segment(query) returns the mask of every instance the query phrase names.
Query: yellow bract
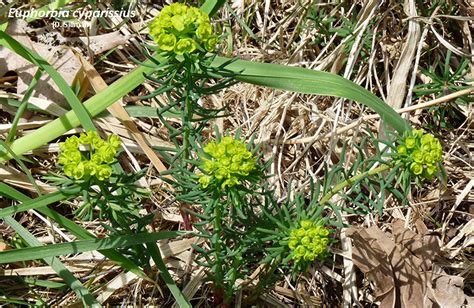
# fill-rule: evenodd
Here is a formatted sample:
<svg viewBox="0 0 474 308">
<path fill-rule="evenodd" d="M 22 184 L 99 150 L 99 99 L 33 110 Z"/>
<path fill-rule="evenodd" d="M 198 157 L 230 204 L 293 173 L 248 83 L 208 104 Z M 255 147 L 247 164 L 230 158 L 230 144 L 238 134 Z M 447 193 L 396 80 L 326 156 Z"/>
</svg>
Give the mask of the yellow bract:
<svg viewBox="0 0 474 308">
<path fill-rule="evenodd" d="M 192 53 L 197 50 L 200 45 L 201 49 L 211 52 L 215 50 L 218 40 L 210 23 L 209 17 L 206 13 L 199 9 L 194 7 L 189 7 L 181 3 L 175 3 L 164 7 L 158 16 L 148 25 L 151 35 L 160 48 L 165 51 L 172 51 L 177 54 Z"/>
<path fill-rule="evenodd" d="M 329 242 L 329 231 L 323 226 L 309 220 L 304 220 L 299 222 L 300 228 L 294 229 L 290 232 L 290 236 L 288 246 L 292 251 L 292 257 L 297 263 L 301 261 L 312 261 L 325 253 Z"/>
<path fill-rule="evenodd" d="M 64 174 L 77 180 L 88 178 L 95 176 L 98 180 L 102 181 L 108 178 L 112 175 L 112 169 L 109 164 L 114 163 L 117 151 L 120 146 L 120 139 L 115 135 L 109 135 L 108 140 L 103 140 L 95 131 L 89 131 L 85 133 L 81 133 L 80 137 L 74 136 L 67 138 L 65 142 L 60 143 L 60 147 L 61 153 L 58 160 L 59 164 L 63 165 Z M 87 148 L 82 153 L 79 147 L 83 145 Z"/>
<path fill-rule="evenodd" d="M 437 138 L 430 134 L 425 133 L 423 130 L 418 130 L 414 129 L 405 136 L 405 138 L 400 141 L 397 148 L 398 158 L 403 161 L 412 174 L 423 178 L 430 179 L 439 171 L 438 165 L 442 160 L 442 148 L 441 144 Z"/>
<path fill-rule="evenodd" d="M 225 136 L 219 144 L 213 141 L 204 147 L 204 152 L 208 154 L 213 158 L 209 159 L 203 158 L 203 170 L 207 173 L 199 178 L 199 183 L 205 188 L 210 184 L 213 179 L 220 183 L 222 189 L 242 183 L 239 181 L 247 176 L 256 169 L 256 162 L 251 152 L 248 151 L 244 143 L 229 136 Z"/>
</svg>

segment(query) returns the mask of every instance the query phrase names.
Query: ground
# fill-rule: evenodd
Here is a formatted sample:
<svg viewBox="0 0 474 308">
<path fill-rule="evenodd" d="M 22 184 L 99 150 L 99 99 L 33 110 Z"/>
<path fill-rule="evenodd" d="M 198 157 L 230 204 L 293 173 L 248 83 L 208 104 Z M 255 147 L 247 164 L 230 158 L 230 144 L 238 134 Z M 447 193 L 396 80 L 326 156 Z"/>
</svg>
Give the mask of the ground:
<svg viewBox="0 0 474 308">
<path fill-rule="evenodd" d="M 474 76 L 473 3 L 468 1 L 338 1 L 329 3 L 317 1 L 249 1 L 226 2 L 211 20 L 223 37 L 217 51 L 223 56 L 330 72 L 348 79 L 370 91 L 399 113 L 415 128 L 421 128 L 440 140 L 443 148 L 444 173 L 430 181 L 412 185 L 405 204 L 394 195 L 379 196 L 362 182 L 360 190 L 383 209 L 343 214 L 344 227 L 334 229 L 328 258 L 311 263 L 308 269 L 295 276 L 285 272 L 267 287 L 255 304 L 263 307 L 354 306 L 410 307 L 457 307 L 473 305 L 472 264 L 474 185 L 472 94 Z M 327 96 L 297 93 L 239 82 L 217 93 L 202 97 L 200 103 L 209 108 L 227 107 L 227 117 L 215 118 L 202 133 L 205 140 L 213 139 L 213 126 L 234 135 L 238 129 L 245 138 L 254 137 L 265 159 L 271 159 L 266 180 L 279 199 L 286 198 L 290 190 L 307 192 L 310 180 L 322 180 L 332 166 L 351 167 L 357 159 L 358 145 L 371 136 L 382 138 L 390 135 L 390 128 L 369 108 L 355 101 Z M 160 11 L 164 4 L 160 1 L 141 1 L 136 8 L 140 13 L 132 18 L 104 17 L 88 21 L 87 27 L 61 23 L 56 18 L 41 18 L 28 22 L 8 15 L 7 7 L 0 7 L 0 26 L 8 22 L 7 33 L 48 60 L 73 90 L 79 101 L 84 102 L 136 68 L 138 61 L 145 61 L 144 44 L 153 44 L 146 26 Z M 159 174 L 170 167 L 157 149 L 174 146 L 168 129 L 156 114 L 157 107 L 168 104 L 171 97 L 161 94 L 154 99 L 145 97 L 156 89 L 157 83 L 147 80 L 120 98 L 118 103 L 93 121 L 99 131 L 120 136 L 125 149 L 118 159 L 125 172 L 144 170 L 145 174 L 136 184 L 152 194 L 140 200 L 140 215 L 153 217 L 148 232 L 186 230 L 193 219 L 182 210 L 196 206 L 176 202 L 172 187 Z M 44 73 L 17 124 L 13 124 L 23 96 L 31 84 L 37 68 L 9 49 L 0 46 L 0 72 L 1 132 L 7 144 L 38 129 L 69 110 L 67 95 Z M 171 307 L 175 300 L 155 266 L 145 269 L 147 275 L 156 280 L 156 284 L 140 278 L 94 251 L 63 255 L 58 258 L 105 305 L 126 305 Z M 52 267 L 41 261 L 22 261 L 3 264 L 0 273 L 0 300 L 8 305 L 82 305 L 76 294 L 59 278 Z M 83 129 L 76 128 L 24 154 L 24 164 L 18 158 L 2 164 L 0 177 L 2 181 L 32 198 L 57 191 L 55 184 L 45 178 L 48 172 L 62 173 L 58 164 L 59 142 Z M 197 253 L 190 245 L 203 243 L 196 236 L 160 241 L 161 254 L 176 285 L 195 307 L 217 306 L 212 283 L 205 281 L 205 269 L 194 262 Z M 75 241 L 79 236 L 34 209 L 13 216 L 41 245 Z M 109 235 L 101 220 L 78 219 L 73 213 L 81 201 L 74 199 L 50 206 L 99 238 Z M 9 251 L 31 246 L 7 218 L 0 226 L 3 236 L 0 251 Z M 90 1 L 89 10 L 117 10 L 128 1 Z M 12 7 L 24 10 L 42 7 L 47 1 L 17 1 Z M 330 200 L 340 208 L 355 208 L 355 202 L 335 196 Z M 1 199 L 1 209 L 26 201 L 9 196 Z M 245 288 L 235 295 L 230 306 L 239 306 L 249 291 Z M 377 146 L 369 142 L 362 152 L 368 158 L 375 155 Z M 175 128 L 179 127 L 180 119 L 170 116 L 166 119 Z M 249 271 L 256 274 L 260 269 L 256 263 Z M 333 219 L 337 214 L 328 210 L 325 215 Z"/>
</svg>

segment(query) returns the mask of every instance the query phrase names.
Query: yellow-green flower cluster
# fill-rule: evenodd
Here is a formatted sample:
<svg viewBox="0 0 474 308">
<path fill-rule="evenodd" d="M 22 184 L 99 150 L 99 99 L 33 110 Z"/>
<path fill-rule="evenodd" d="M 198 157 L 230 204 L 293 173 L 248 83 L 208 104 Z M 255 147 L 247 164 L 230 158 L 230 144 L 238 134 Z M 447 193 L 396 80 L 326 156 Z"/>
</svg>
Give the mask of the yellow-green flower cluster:
<svg viewBox="0 0 474 308">
<path fill-rule="evenodd" d="M 404 139 L 400 141 L 397 150 L 398 155 L 409 169 L 411 173 L 422 178 L 431 179 L 439 170 L 438 166 L 442 159 L 442 147 L 439 140 L 432 135 L 424 132 L 423 130 L 419 130 L 413 129 Z"/>
<path fill-rule="evenodd" d="M 218 41 L 218 39 L 214 32 L 210 22 L 208 14 L 195 7 L 189 7 L 181 3 L 175 3 L 164 7 L 160 13 L 149 25 L 150 34 L 158 45 L 161 50 L 168 51 L 172 51 L 177 54 L 192 53 L 200 46 L 204 49 L 210 52 L 214 51 Z"/>
<path fill-rule="evenodd" d="M 102 181 L 110 177 L 112 173 L 112 169 L 110 164 L 114 162 L 117 151 L 120 146 L 120 139 L 114 134 L 108 136 L 108 141 L 102 139 L 95 130 L 80 134 L 80 137 L 74 136 L 67 138 L 65 142 L 59 144 L 61 152 L 58 161 L 63 167 L 64 173 L 68 176 L 77 180 L 89 178 L 93 176 Z M 88 151 L 81 152 L 80 145 L 85 145 Z"/>
<path fill-rule="evenodd" d="M 300 223 L 300 228 L 294 229 L 291 231 L 288 245 L 292 252 L 293 258 L 296 263 L 303 261 L 312 261 L 316 258 L 322 256 L 326 251 L 329 240 L 329 230 L 321 225 L 309 220 L 302 220 Z"/>
<path fill-rule="evenodd" d="M 203 188 L 206 188 L 214 178 L 220 183 L 223 189 L 239 184 L 241 179 L 249 175 L 252 171 L 256 169 L 256 161 L 251 152 L 248 151 L 245 144 L 238 140 L 236 140 L 229 136 L 227 136 L 222 138 L 220 144 L 213 141 L 207 144 L 204 148 L 204 152 L 210 155 L 213 159 L 203 159 L 203 169 L 206 174 L 201 175 L 199 181 Z"/>
</svg>

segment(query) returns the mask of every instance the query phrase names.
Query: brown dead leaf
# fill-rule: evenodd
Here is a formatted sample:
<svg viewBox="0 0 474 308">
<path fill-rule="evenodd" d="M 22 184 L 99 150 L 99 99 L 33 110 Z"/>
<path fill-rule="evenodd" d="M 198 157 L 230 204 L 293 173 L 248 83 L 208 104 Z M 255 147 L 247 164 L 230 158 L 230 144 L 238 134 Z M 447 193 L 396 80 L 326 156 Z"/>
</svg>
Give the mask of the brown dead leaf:
<svg viewBox="0 0 474 308">
<path fill-rule="evenodd" d="M 403 221 L 397 220 L 393 225 L 393 235 L 387 234 L 375 226 L 370 228 L 349 228 L 348 235 L 354 240 L 353 256 L 353 262 L 377 286 L 375 294 L 381 302 L 381 307 L 422 307 L 429 279 L 432 262 L 439 250 L 436 240 L 429 235 L 422 236 L 410 230 L 405 229 Z"/>
<path fill-rule="evenodd" d="M 393 233 L 395 238 L 395 242 L 404 246 L 412 254 L 418 257 L 421 262 L 420 266 L 423 271 L 427 271 L 431 269 L 432 265 L 432 261 L 436 255 L 440 253 L 440 248 L 437 237 L 433 235 L 427 234 L 424 235 L 418 234 L 411 230 L 404 227 L 404 221 L 398 219 L 392 224 L 393 229 Z"/>
<path fill-rule="evenodd" d="M 31 41 L 27 33 L 29 29 L 27 24 L 24 20 L 18 19 L 10 22 L 6 32 L 15 39 L 28 48 L 33 50 L 49 62 L 55 68 L 68 84 L 71 84 L 75 76 L 81 65 L 70 49 L 66 49 L 59 46 L 54 46 Z M 0 46 L 0 76 L 3 76 L 7 71 L 12 71 L 16 72 L 18 76 L 17 91 L 18 94 L 24 93 L 32 80 L 37 69 L 36 65 L 33 64 L 4 47 Z M 57 103 L 63 106 L 67 105 L 64 97 L 56 85 L 47 74 L 43 74 L 43 76 L 38 83 L 32 97 L 43 98 Z"/>
<path fill-rule="evenodd" d="M 392 225 L 392 234 L 384 232 L 375 226 L 368 228 L 350 228 L 347 233 L 353 240 L 354 246 L 352 252 L 353 263 L 376 285 L 375 295 L 381 302 L 381 307 L 466 307 L 466 302 L 471 303 L 473 299 L 465 295 L 463 291 L 464 282 L 462 277 L 447 275 L 440 267 L 436 266 L 433 262 L 440 252 L 438 237 L 430 234 L 422 221 L 415 222 L 418 233 L 406 228 L 403 220 L 395 220 Z"/>
<path fill-rule="evenodd" d="M 461 307 L 464 303 L 466 299 L 463 291 L 464 281 L 462 277 L 447 275 L 441 275 L 433 279 L 433 297 L 438 305 L 442 307 Z"/>
<path fill-rule="evenodd" d="M 10 249 L 10 247 L 4 242 L 0 240 L 0 251 L 5 251 Z"/>
<path fill-rule="evenodd" d="M 371 235 L 373 233 L 371 229 L 357 228 L 351 228 L 346 231 L 347 236 L 352 237 L 354 246 L 352 252 L 352 258 L 354 263 L 363 273 L 367 275 L 370 280 L 374 282 L 376 288 L 375 291 L 375 296 L 382 301 L 381 307 L 395 307 L 396 291 L 395 278 L 392 267 L 388 261 L 386 253 L 379 244 L 376 238 Z"/>
</svg>

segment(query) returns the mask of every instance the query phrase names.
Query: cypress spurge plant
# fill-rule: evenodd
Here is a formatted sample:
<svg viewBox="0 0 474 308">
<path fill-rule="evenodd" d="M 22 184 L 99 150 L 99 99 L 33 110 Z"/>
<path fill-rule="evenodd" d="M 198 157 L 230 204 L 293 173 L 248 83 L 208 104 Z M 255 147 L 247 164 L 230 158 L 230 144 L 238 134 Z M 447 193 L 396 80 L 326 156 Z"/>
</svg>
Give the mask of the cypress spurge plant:
<svg viewBox="0 0 474 308">
<path fill-rule="evenodd" d="M 214 33 L 208 15 L 198 9 L 181 4 L 173 4 L 165 7 L 149 26 L 151 36 L 156 43 L 156 47 L 149 46 L 159 57 L 149 56 L 150 60 L 156 64 L 156 70 L 146 76 L 159 86 L 148 98 L 165 93 L 170 103 L 160 109 L 159 116 L 164 126 L 168 129 L 175 148 L 162 150 L 162 155 L 171 168 L 161 176 L 172 175 L 173 179 L 162 177 L 173 186 L 175 199 L 180 203 L 184 212 L 192 216 L 193 228 L 198 231 L 197 235 L 205 238 L 207 247 L 193 246 L 199 254 L 197 262 L 208 269 L 206 278 L 213 283 L 214 305 L 230 306 L 236 293 L 242 289 L 248 287 L 245 303 L 252 304 L 269 284 L 279 278 L 278 270 L 289 271 L 296 277 L 317 259 L 322 260 L 328 255 L 328 248 L 334 241 L 331 236 L 342 224 L 339 218 L 344 210 L 337 207 L 331 199 L 337 194 L 359 206 L 358 214 L 375 208 L 383 210 L 383 198 L 372 208 L 373 201 L 363 197 L 362 189 L 367 182 L 370 188 L 381 192 L 387 190 L 402 198 L 396 187 L 395 175 L 401 170 L 411 178 L 420 174 L 414 173 L 413 156 L 409 150 L 404 154 L 396 151 L 392 141 L 386 141 L 387 147 L 384 151 L 377 150 L 376 158 L 359 157 L 357 164 L 347 171 L 340 164 L 328 172 L 321 185 L 313 184 L 308 196 L 302 192 L 279 203 L 271 188 L 265 183 L 265 171 L 267 166 L 252 141 L 246 143 L 239 134 L 222 136 L 216 129 L 215 140 L 205 142 L 203 136 L 211 119 L 223 115 L 224 110 L 215 110 L 204 107 L 199 101 L 204 95 L 216 92 L 232 84 L 239 75 L 227 69 L 233 62 L 229 61 L 217 67 L 212 65 L 216 55 L 210 54 L 218 45 L 218 38 Z M 173 126 L 162 116 L 163 112 L 173 112 L 181 118 L 181 127 Z M 437 157 L 422 162 L 423 176 L 437 172 L 429 164 L 439 161 Z M 249 280 L 250 274 L 260 265 L 264 266 L 255 285 Z M 402 120 L 396 124 L 401 134 L 407 125 Z M 406 143 L 409 132 L 398 140 L 399 146 Z M 426 143 L 429 138 L 438 152 L 438 144 L 428 137 L 423 137 Z M 389 180 L 383 181 L 384 174 L 390 172 Z M 210 79 L 218 80 L 211 86 L 207 86 Z M 338 219 L 329 218 L 335 213 Z M 423 146 L 420 138 L 419 147 Z"/>
<path fill-rule="evenodd" d="M 156 85 L 156 90 L 147 97 L 153 99 L 158 95 L 167 96 L 169 104 L 163 105 L 156 99 L 160 107 L 157 113 L 175 148 L 159 149 L 170 170 L 161 174 L 172 186 L 172 192 L 186 215 L 192 215 L 194 231 L 207 240 L 204 245 L 194 247 L 199 254 L 198 262 L 207 268 L 208 278 L 214 286 L 214 303 L 230 306 L 237 291 L 244 289 L 245 303 L 251 304 L 282 273 L 292 272 L 294 278 L 318 260 L 323 261 L 334 241 L 332 236 L 342 224 L 340 217 L 343 212 L 360 214 L 377 209 L 382 213 L 385 193 L 389 192 L 401 199 L 405 198 L 398 188 L 407 193 L 412 182 L 428 181 L 441 171 L 440 144 L 431 136 L 419 131 L 412 131 L 407 123 L 393 110 L 370 92 L 339 76 L 307 69 L 221 58 L 214 55 L 220 44 L 209 17 L 204 11 L 181 4 L 174 4 L 165 7 L 149 26 L 150 34 L 157 46 L 146 46 L 148 61 L 81 105 L 75 96 L 66 95 L 74 110 L 32 133 L 12 142 L 8 151 L 2 151 L 0 161 L 5 161 L 59 137 L 70 129 L 82 123 L 87 130 L 94 129 L 90 116 L 96 116 L 119 98 L 130 92 L 147 78 Z M 226 109 L 211 110 L 202 98 L 232 84 L 237 80 L 288 91 L 348 98 L 365 104 L 381 115 L 382 119 L 399 133 L 398 140 L 380 141 L 387 145 L 383 151 L 375 147 L 375 154 L 368 154 L 363 144 L 353 144 L 359 153 L 351 167 L 345 168 L 345 149 L 339 163 L 326 172 L 320 181 L 295 194 L 287 191 L 285 200 L 280 201 L 266 182 L 265 173 L 267 166 L 258 147 L 238 133 L 221 136 L 220 132 L 208 133 L 211 119 L 226 115 Z M 103 225 L 116 233 L 130 233 L 143 227 L 145 222 L 136 215 L 136 199 L 131 185 L 141 174 L 126 176 L 115 172 L 118 144 L 115 137 L 101 138 L 92 131 L 69 139 L 62 144 L 59 162 L 66 176 L 49 177 L 65 190 L 69 186 L 79 188 L 84 202 L 77 215 L 84 218 L 104 217 L 112 223 Z M 65 94 L 72 91 L 48 63 L 0 30 L 0 43 L 31 61 L 51 75 Z M 177 300 L 181 296 L 168 273 L 167 283 Z M 164 113 L 177 115 L 181 121 L 180 125 L 167 122 Z M 248 279 L 255 269 L 262 266 L 257 283 Z M 149 249 L 154 252 L 162 273 L 167 273 L 156 249 Z M 341 208 L 334 200 L 337 196 L 351 206 Z M 215 12 L 217 7 L 209 1 L 204 6 L 208 12 Z M 59 200 L 47 197 L 39 200 L 47 204 Z M 31 209 L 32 204 L 25 200 L 21 210 Z M 19 209 L 11 209 L 8 214 L 15 214 Z"/>
<path fill-rule="evenodd" d="M 243 143 L 228 136 L 209 144 L 203 148 L 201 140 L 203 129 L 207 127 L 209 120 L 222 115 L 224 110 L 215 110 L 203 107 L 199 102 L 202 96 L 215 93 L 231 84 L 234 73 L 227 71 L 224 65 L 217 67 L 210 67 L 216 55 L 208 54 L 216 49 L 218 40 L 207 14 L 199 9 L 176 3 L 165 7 L 149 26 L 150 34 L 158 46 L 151 47 L 161 58 L 166 59 L 167 66 L 163 69 L 152 55 L 149 59 L 156 63 L 156 70 L 146 77 L 160 86 L 148 97 L 152 98 L 156 95 L 166 93 L 170 103 L 159 111 L 161 121 L 169 131 L 175 149 L 171 149 L 173 156 L 163 151 L 163 156 L 170 166 L 169 170 L 161 175 L 173 175 L 173 181 L 164 176 L 164 180 L 172 184 L 176 198 L 181 204 L 184 216 L 193 215 L 210 218 L 202 220 L 199 235 L 209 237 L 210 252 L 198 248 L 209 262 L 209 278 L 214 284 L 215 303 L 222 302 L 224 298 L 231 298 L 235 281 L 238 277 L 237 273 L 230 274 L 229 263 L 224 262 L 230 248 L 221 237 L 226 231 L 223 226 L 230 222 L 227 218 L 229 209 L 225 206 L 223 190 L 230 189 L 232 200 L 238 200 L 240 196 L 233 187 L 244 181 L 252 180 L 257 169 L 255 159 Z M 165 112 L 175 112 L 181 119 L 181 127 L 175 128 L 160 115 Z M 207 202 L 202 213 L 186 212 L 187 205 L 202 204 L 203 199 Z M 215 85 L 208 86 L 206 82 L 212 78 L 219 80 Z M 207 156 L 200 163 L 196 163 L 201 153 Z M 241 252 L 231 250 L 238 255 Z M 214 235 L 210 236 L 209 228 Z M 237 210 L 243 215 L 242 209 Z"/>
<path fill-rule="evenodd" d="M 138 212 L 140 199 L 149 195 L 134 183 L 144 174 L 140 172 L 129 175 L 113 171 L 117 168 L 117 157 L 121 144 L 119 136 L 112 134 L 105 139 L 101 138 L 96 131 L 87 131 L 77 136 L 72 136 L 60 143 L 60 154 L 58 158 L 58 163 L 67 178 L 56 175 L 47 176 L 46 179 L 52 181 L 63 191 L 75 191 L 74 187 L 80 189 L 82 199 L 80 207 L 75 212 L 76 217 L 87 220 L 91 220 L 96 218 L 108 220 L 112 224 L 106 227 L 115 233 L 133 233 L 130 224 L 140 218 Z"/>
<path fill-rule="evenodd" d="M 246 236 L 246 228 L 243 223 L 250 225 L 254 222 L 255 211 L 258 207 L 258 203 L 265 198 L 266 191 L 261 187 L 263 172 L 266 166 L 260 163 L 261 158 L 256 155 L 256 149 L 251 149 L 237 137 L 226 136 L 222 137 L 218 134 L 217 139 L 206 144 L 195 163 L 199 170 L 194 178 L 189 178 L 199 185 L 195 189 L 198 193 L 197 198 L 190 198 L 189 202 L 201 204 L 202 212 L 193 214 L 202 219 L 194 226 L 200 231 L 199 235 L 209 238 L 209 250 L 204 250 L 199 247 L 195 247 L 201 254 L 201 258 L 198 262 L 209 269 L 208 279 L 212 281 L 214 286 L 214 303 L 228 305 L 239 288 L 236 284 L 237 279 L 245 278 L 250 268 L 249 264 L 257 262 L 253 258 L 249 259 L 250 247 L 245 246 Z"/>
</svg>

